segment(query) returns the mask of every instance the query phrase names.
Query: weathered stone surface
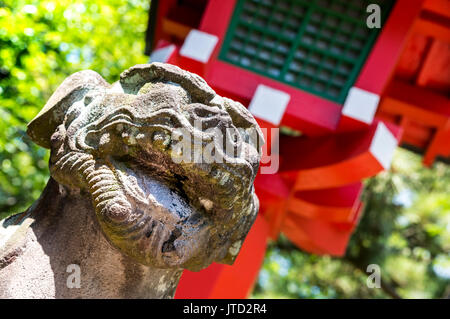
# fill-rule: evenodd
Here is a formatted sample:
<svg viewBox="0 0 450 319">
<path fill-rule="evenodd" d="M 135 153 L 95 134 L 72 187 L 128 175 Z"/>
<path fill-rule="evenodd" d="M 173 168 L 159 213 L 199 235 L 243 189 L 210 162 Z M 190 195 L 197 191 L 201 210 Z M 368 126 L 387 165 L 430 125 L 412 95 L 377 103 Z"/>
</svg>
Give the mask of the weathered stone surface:
<svg viewBox="0 0 450 319">
<path fill-rule="evenodd" d="M 168 64 L 155 63 L 134 66 L 122 74 L 119 82 L 109 85 L 94 71 L 77 72 L 64 81 L 28 128 L 28 134 L 38 144 L 51 149 L 50 164 L 51 179 L 41 197 L 28 211 L 3 221 L 0 228 L 0 297 L 46 297 L 163 298 L 173 296 L 182 269 L 199 270 L 207 267 L 212 261 L 232 264 L 257 214 L 258 202 L 252 185 L 259 166 L 262 136 L 256 121 L 241 104 L 219 96 L 198 76 Z M 71 264 L 79 265 L 81 270 L 81 288 L 67 288 L 67 266 Z"/>
</svg>

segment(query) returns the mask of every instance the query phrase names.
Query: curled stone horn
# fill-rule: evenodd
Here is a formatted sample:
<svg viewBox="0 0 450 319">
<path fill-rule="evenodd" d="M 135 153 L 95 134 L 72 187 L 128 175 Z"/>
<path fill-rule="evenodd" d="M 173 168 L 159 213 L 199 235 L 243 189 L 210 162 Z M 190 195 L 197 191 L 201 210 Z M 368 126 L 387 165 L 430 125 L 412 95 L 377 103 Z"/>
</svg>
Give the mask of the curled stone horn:
<svg viewBox="0 0 450 319">
<path fill-rule="evenodd" d="M 42 110 L 28 126 L 28 134 L 37 144 L 51 149 L 50 171 L 53 178 L 66 187 L 90 193 L 100 227 L 109 242 L 123 253 L 143 264 L 161 268 L 185 268 L 198 271 L 215 261 L 231 264 L 234 260 L 258 212 L 258 200 L 254 192 L 253 183 L 259 166 L 262 137 L 260 129 L 251 114 L 239 103 L 217 95 L 201 77 L 169 64 L 154 63 L 134 66 L 122 73 L 119 81 L 111 85 L 94 71 L 83 71 L 73 74 L 62 83 Z"/>
</svg>

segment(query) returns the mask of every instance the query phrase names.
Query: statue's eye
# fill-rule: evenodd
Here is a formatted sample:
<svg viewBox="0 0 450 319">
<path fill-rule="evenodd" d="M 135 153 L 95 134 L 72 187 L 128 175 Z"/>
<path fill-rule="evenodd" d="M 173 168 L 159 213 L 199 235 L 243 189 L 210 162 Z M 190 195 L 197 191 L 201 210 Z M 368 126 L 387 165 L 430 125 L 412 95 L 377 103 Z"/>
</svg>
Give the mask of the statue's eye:
<svg viewBox="0 0 450 319">
<path fill-rule="evenodd" d="M 69 127 L 72 122 L 80 115 L 83 102 L 84 101 L 78 101 L 74 103 L 73 103 L 71 107 L 69 109 L 66 114 L 66 117 L 64 122 L 66 126 L 66 128 Z"/>
<path fill-rule="evenodd" d="M 85 95 L 84 100 L 84 105 L 86 106 L 90 104 L 95 98 L 95 95 L 91 93 L 89 93 Z"/>
</svg>

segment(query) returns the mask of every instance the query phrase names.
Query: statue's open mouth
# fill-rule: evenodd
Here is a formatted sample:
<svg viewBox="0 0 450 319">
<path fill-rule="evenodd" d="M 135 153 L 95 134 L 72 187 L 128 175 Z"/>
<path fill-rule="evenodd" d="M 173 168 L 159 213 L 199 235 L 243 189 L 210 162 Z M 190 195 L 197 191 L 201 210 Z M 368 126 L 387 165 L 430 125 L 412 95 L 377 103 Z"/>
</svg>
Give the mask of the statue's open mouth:
<svg viewBox="0 0 450 319">
<path fill-rule="evenodd" d="M 121 162 L 114 162 L 114 171 L 134 212 L 132 220 L 128 217 L 121 221 L 117 220 L 111 224 L 112 237 L 126 245 L 134 243 L 133 256 L 143 256 L 143 263 L 165 268 L 169 267 L 190 268 L 195 269 L 195 265 L 200 262 L 197 258 L 202 255 L 201 263 L 205 262 L 202 251 L 209 251 L 205 244 L 209 242 L 213 221 L 201 209 L 197 209 L 190 203 L 190 199 L 177 188 L 162 176 L 155 176 L 155 171 L 129 162 L 127 166 Z M 210 256 L 212 261 L 215 256 Z"/>
</svg>

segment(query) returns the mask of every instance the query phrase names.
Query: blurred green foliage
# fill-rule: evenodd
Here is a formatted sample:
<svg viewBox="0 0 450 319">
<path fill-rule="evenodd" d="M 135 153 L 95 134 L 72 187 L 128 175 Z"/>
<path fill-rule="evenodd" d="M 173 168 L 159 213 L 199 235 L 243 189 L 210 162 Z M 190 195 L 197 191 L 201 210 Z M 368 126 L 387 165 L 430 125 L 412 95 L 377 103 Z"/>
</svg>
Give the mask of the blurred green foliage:
<svg viewBox="0 0 450 319">
<path fill-rule="evenodd" d="M 437 162 L 431 169 L 422 165 L 420 156 L 405 150 L 398 149 L 395 155 L 391 170 L 366 181 L 363 197 L 365 204 L 364 213 L 343 258 L 337 258 L 307 254 L 299 250 L 284 237 L 270 244 L 263 267 L 253 294 L 254 298 L 450 298 L 450 166 Z M 366 283 L 369 273 L 366 272 L 368 264 L 378 264 L 381 270 L 382 287 L 369 289 Z"/>
<path fill-rule="evenodd" d="M 52 1 L 0 0 L 0 217 L 25 210 L 40 194 L 48 178 L 48 152 L 32 143 L 25 133 L 27 123 L 35 116 L 58 85 L 70 74 L 85 69 L 95 70 L 110 82 L 117 81 L 120 73 L 127 68 L 138 63 L 145 63 L 148 59 L 143 53 L 149 0 L 82 0 Z"/>
</svg>

